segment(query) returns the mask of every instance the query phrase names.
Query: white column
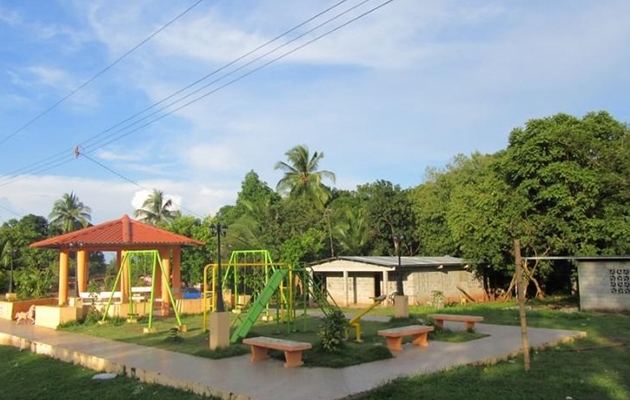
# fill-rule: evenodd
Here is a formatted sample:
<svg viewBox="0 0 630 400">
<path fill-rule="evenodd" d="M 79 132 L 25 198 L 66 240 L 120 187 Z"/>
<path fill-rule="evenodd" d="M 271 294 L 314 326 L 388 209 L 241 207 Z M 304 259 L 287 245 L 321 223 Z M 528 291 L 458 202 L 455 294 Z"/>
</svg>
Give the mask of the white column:
<svg viewBox="0 0 630 400">
<path fill-rule="evenodd" d="M 388 289 L 389 283 L 388 276 L 389 272 L 387 271 L 383 271 L 382 274 L 383 278 L 382 279 L 382 283 L 383 287 L 381 291 L 381 294 L 385 295 L 387 298 L 389 295 Z M 387 306 L 388 301 L 381 302 L 383 306 Z"/>
<path fill-rule="evenodd" d="M 349 305 L 349 299 L 348 280 L 348 272 L 349 271 L 345 270 L 343 272 L 343 284 L 345 296 L 345 306 L 348 307 Z"/>
</svg>

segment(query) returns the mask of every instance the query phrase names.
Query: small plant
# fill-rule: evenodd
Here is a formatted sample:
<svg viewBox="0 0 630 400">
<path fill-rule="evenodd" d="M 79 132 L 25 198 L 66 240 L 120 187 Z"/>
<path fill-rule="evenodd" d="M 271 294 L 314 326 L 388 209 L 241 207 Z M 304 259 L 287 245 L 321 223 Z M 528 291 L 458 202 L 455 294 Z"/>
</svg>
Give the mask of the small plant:
<svg viewBox="0 0 630 400">
<path fill-rule="evenodd" d="M 347 324 L 344 314 L 339 310 L 334 310 L 333 313 L 325 317 L 318 333 L 321 340 L 321 345 L 324 350 L 328 352 L 339 352 L 343 346 L 343 339 L 345 336 L 345 331 Z"/>
<path fill-rule="evenodd" d="M 441 309 L 444 308 L 444 303 L 445 297 L 443 292 L 438 290 L 433 290 L 431 293 L 431 306 L 437 309 Z"/>
</svg>

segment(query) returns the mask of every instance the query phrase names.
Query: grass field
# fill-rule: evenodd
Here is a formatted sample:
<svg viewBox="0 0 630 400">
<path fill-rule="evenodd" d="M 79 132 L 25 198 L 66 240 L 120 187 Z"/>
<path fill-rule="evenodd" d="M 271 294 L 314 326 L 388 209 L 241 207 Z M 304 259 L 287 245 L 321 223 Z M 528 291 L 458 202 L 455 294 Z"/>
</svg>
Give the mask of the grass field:
<svg viewBox="0 0 630 400">
<path fill-rule="evenodd" d="M 42 400 L 53 399 L 76 400 L 96 399 L 103 400 L 136 399 L 146 399 L 165 400 L 169 399 L 188 400 L 207 398 L 183 391 L 153 384 L 145 384 L 133 379 L 119 376 L 112 380 L 95 380 L 91 378 L 97 373 L 91 370 L 11 347 L 0 346 L 0 357 L 2 368 L 0 368 L 0 398 L 7 399 L 33 399 Z"/>
</svg>

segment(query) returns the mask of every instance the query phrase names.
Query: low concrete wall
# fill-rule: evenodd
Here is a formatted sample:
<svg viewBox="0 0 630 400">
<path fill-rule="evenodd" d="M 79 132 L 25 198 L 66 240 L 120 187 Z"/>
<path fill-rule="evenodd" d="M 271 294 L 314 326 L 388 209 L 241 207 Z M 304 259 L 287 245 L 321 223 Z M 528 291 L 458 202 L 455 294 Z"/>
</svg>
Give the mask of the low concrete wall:
<svg viewBox="0 0 630 400">
<path fill-rule="evenodd" d="M 35 325 L 56 329 L 60 324 L 76 320 L 77 316 L 78 308 L 66 306 L 37 306 L 35 312 Z"/>
<path fill-rule="evenodd" d="M 31 305 L 39 306 L 44 305 L 54 305 L 58 302 L 57 298 L 44 298 L 42 299 L 35 299 L 25 300 L 10 302 L 4 301 L 0 301 L 0 318 L 8 320 L 12 320 L 15 319 L 15 314 L 18 312 L 27 312 Z"/>
<path fill-rule="evenodd" d="M 580 308 L 585 311 L 626 311 L 630 310 L 630 261 L 625 260 L 615 261 L 601 261 L 594 260 L 590 261 L 578 261 L 578 275 L 580 304 Z"/>
</svg>

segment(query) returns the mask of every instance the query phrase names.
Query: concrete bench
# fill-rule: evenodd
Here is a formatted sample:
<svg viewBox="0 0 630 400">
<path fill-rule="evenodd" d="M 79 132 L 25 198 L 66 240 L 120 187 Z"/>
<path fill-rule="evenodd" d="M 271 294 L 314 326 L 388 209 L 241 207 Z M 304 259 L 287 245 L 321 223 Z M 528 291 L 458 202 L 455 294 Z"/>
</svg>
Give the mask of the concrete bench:
<svg viewBox="0 0 630 400">
<path fill-rule="evenodd" d="M 388 349 L 395 351 L 402 351 L 402 339 L 406 336 L 412 336 L 412 343 L 417 346 L 421 346 L 425 347 L 428 346 L 428 333 L 434 330 L 434 326 L 415 325 L 407 326 L 382 330 L 378 330 L 378 335 L 385 337 Z"/>
<path fill-rule="evenodd" d="M 299 342 L 280 339 L 267 337 L 255 337 L 253 338 L 245 338 L 243 341 L 244 344 L 250 345 L 252 354 L 251 355 L 251 361 L 254 362 L 265 360 L 269 358 L 268 350 L 271 349 L 284 351 L 285 359 L 284 367 L 286 368 L 297 367 L 303 365 L 302 358 L 302 352 L 312 348 L 312 344 L 305 342 Z"/>
<path fill-rule="evenodd" d="M 449 314 L 433 314 L 427 316 L 434 320 L 436 325 L 443 327 L 444 325 L 444 321 L 465 322 L 466 324 L 466 328 L 470 330 L 474 330 L 474 324 L 477 322 L 482 322 L 484 318 L 480 316 L 461 315 Z"/>
</svg>

